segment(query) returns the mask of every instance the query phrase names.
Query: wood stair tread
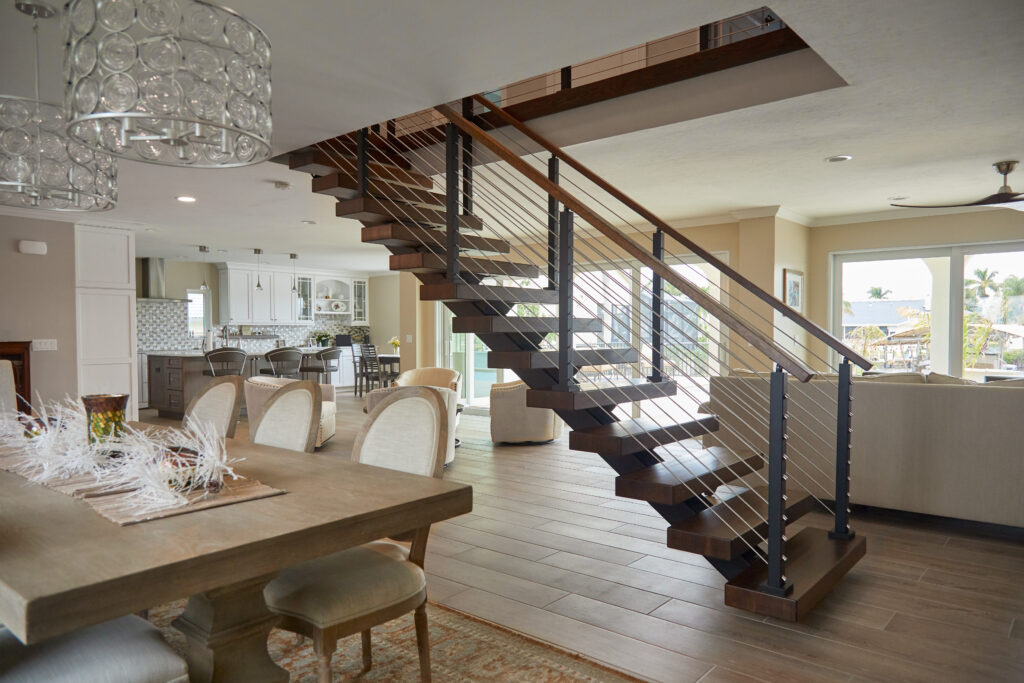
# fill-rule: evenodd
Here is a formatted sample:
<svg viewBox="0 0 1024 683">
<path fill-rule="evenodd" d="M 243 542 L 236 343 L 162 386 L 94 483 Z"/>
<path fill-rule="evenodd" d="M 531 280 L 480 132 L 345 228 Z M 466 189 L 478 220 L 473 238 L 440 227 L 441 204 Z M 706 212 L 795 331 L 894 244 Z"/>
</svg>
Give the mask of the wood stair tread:
<svg viewBox="0 0 1024 683">
<path fill-rule="evenodd" d="M 468 301 L 488 301 L 508 303 L 534 303 L 554 305 L 558 303 L 558 291 L 536 288 L 526 288 L 504 287 L 480 284 L 473 285 L 463 284 L 440 283 L 442 284 L 421 285 L 420 292 L 420 299 L 426 301 L 443 301 L 447 302 Z M 466 234 L 459 237 L 471 237 Z"/>
<path fill-rule="evenodd" d="M 784 575 L 793 585 L 793 592 L 786 597 L 773 596 L 757 589 L 767 578 L 767 566 L 761 563 L 753 565 L 725 584 L 725 605 L 792 622 L 797 621 L 804 616 L 835 586 L 866 552 L 866 540 L 860 535 L 848 540 L 830 539 L 826 530 L 808 526 L 787 540 L 784 551 L 787 558 Z"/>
<path fill-rule="evenodd" d="M 290 153 L 289 158 L 289 169 L 309 173 L 316 176 L 321 176 L 340 171 L 355 177 L 358 173 L 356 159 L 345 156 L 330 155 L 320 150 L 313 149 Z M 430 190 L 434 185 L 433 180 L 425 175 L 387 164 L 371 162 L 367 166 L 370 177 L 393 183 Z"/>
<path fill-rule="evenodd" d="M 446 204 L 446 197 L 442 194 L 419 188 L 391 183 L 378 179 L 371 179 L 367 191 L 368 196 L 388 200 L 392 200 L 442 210 Z M 361 194 L 357 176 L 342 172 L 337 172 L 312 178 L 312 192 L 337 197 L 341 199 L 349 199 Z"/>
<path fill-rule="evenodd" d="M 452 331 L 456 333 L 488 334 L 499 333 L 540 334 L 557 333 L 559 322 L 558 318 L 548 317 L 526 317 L 491 315 L 482 316 L 458 316 L 452 319 Z M 575 319 L 576 330 L 596 333 L 603 328 L 600 319 L 581 319 Z"/>
<path fill-rule="evenodd" d="M 668 528 L 668 547 L 719 559 L 727 560 L 737 558 L 749 549 L 748 543 L 755 546 L 767 532 L 768 498 L 768 486 L 759 486 L 748 490 L 724 502 L 720 503 Z M 787 492 L 785 511 L 788 524 L 811 510 L 816 502 L 808 492 L 791 488 Z"/>
<path fill-rule="evenodd" d="M 446 212 L 408 204 L 396 203 L 371 197 L 356 197 L 340 201 L 336 204 L 336 217 L 349 218 L 372 224 L 401 221 L 410 222 L 415 224 L 442 227 L 446 227 Z M 470 215 L 460 215 L 459 220 L 460 229 L 481 230 L 484 224 L 480 218 Z"/>
<path fill-rule="evenodd" d="M 482 275 L 498 275 L 510 277 L 534 278 L 538 276 L 540 270 L 534 265 L 482 258 L 459 256 L 459 268 L 460 272 Z M 391 270 L 421 273 L 444 273 L 448 270 L 445 255 L 426 252 L 418 252 L 406 254 L 391 254 L 389 263 Z"/>
<path fill-rule="evenodd" d="M 446 235 L 442 230 L 391 222 L 365 227 L 361 230 L 361 242 L 393 247 L 421 247 L 435 251 L 445 251 Z M 510 252 L 510 245 L 506 240 L 482 237 L 477 235 L 459 232 L 459 249 L 503 254 Z"/>
<path fill-rule="evenodd" d="M 377 161 L 394 165 L 407 170 L 412 169 L 412 163 L 399 151 L 392 148 L 391 140 L 371 132 L 367 137 L 367 148 L 368 158 L 372 161 Z M 354 157 L 358 152 L 358 130 L 324 142 L 327 147 L 343 149 Z"/>
<path fill-rule="evenodd" d="M 592 408 L 605 407 L 674 395 L 676 391 L 676 383 L 672 381 L 652 382 L 642 379 L 634 382 L 615 384 L 609 386 L 577 391 L 563 391 L 555 388 L 527 390 L 527 405 L 531 407 L 559 410 L 584 410 Z"/>
<path fill-rule="evenodd" d="M 737 453 L 722 447 L 714 447 L 703 449 L 698 448 L 689 453 L 681 453 L 638 471 L 619 476 L 616 480 L 616 496 L 667 505 L 676 505 L 691 498 L 712 494 L 719 485 L 731 482 L 764 466 L 764 458 L 752 451 Z"/>
<path fill-rule="evenodd" d="M 717 431 L 719 425 L 717 417 L 710 416 L 676 424 L 662 425 L 648 418 L 639 418 L 617 422 L 585 430 L 573 430 L 570 434 L 570 449 L 620 456 L 636 453 Z"/>
<path fill-rule="evenodd" d="M 558 350 L 534 351 L 492 351 L 488 353 L 488 367 L 510 369 L 556 369 L 558 362 Z M 571 361 L 575 366 L 580 367 L 621 364 L 631 364 L 639 361 L 639 352 L 635 349 L 599 348 L 601 349 L 574 349 Z M 557 303 L 557 292 L 550 290 L 537 290 L 550 292 L 556 295 L 553 303 Z M 570 439 L 577 432 L 573 431 L 570 435 Z M 570 448 L 574 448 L 570 440 Z"/>
</svg>

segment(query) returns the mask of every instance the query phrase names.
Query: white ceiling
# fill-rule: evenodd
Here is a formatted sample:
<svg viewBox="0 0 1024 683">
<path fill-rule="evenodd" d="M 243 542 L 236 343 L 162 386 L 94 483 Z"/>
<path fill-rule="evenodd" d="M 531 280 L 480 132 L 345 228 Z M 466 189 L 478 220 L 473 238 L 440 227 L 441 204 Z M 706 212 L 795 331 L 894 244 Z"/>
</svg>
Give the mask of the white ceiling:
<svg viewBox="0 0 1024 683">
<path fill-rule="evenodd" d="M 1024 157 L 1024 93 L 1018 74 L 1024 51 L 1024 4 L 1018 0 L 860 0 L 776 0 L 769 5 L 851 85 L 574 146 L 572 153 L 666 218 L 689 218 L 781 203 L 790 213 L 823 223 L 838 216 L 886 211 L 888 196 L 899 194 L 921 203 L 974 199 L 995 192 L 999 179 L 989 165 L 999 159 Z M 619 0 L 420 1 L 236 0 L 232 6 L 266 30 L 273 44 L 274 149 L 279 153 L 369 124 L 620 49 L 754 8 L 759 3 L 734 0 L 644 0 L 643 10 Z M 309 177 L 273 164 L 230 170 L 172 169 L 122 161 L 118 209 L 100 215 L 47 217 L 138 226 L 140 255 L 187 256 L 198 243 L 229 251 L 217 258 L 243 258 L 248 248 L 259 247 L 283 262 L 295 250 L 307 265 L 371 272 L 386 269 L 386 252 L 358 244 L 358 223 L 333 218 L 333 200 L 308 192 Z M 0 9 L 0 93 L 31 95 L 30 22 L 7 0 Z M 61 100 L 59 27 L 52 21 L 41 28 L 43 98 Z M 849 153 L 856 158 L 844 164 L 824 164 L 824 156 Z M 192 206 L 174 202 L 177 194 L 193 194 L 200 200 Z M 271 180 L 291 181 L 290 190 L 274 190 Z"/>
</svg>

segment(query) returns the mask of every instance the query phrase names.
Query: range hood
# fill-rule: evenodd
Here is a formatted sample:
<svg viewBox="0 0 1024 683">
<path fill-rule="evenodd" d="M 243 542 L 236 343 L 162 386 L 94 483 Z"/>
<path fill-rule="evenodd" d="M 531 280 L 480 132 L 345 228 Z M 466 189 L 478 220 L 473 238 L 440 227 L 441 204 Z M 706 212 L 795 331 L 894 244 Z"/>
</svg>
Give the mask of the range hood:
<svg viewBox="0 0 1024 683">
<path fill-rule="evenodd" d="M 142 271 L 141 276 L 142 280 L 140 289 L 141 293 L 140 300 L 186 302 L 187 299 L 166 298 L 165 258 L 141 258 Z"/>
</svg>

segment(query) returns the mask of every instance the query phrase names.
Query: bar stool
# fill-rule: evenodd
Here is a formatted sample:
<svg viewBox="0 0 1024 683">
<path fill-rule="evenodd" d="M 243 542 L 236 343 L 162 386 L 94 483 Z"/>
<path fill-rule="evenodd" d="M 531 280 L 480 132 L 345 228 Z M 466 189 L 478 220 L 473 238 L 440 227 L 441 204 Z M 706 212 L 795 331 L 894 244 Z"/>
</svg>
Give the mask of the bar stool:
<svg viewBox="0 0 1024 683">
<path fill-rule="evenodd" d="M 342 352 L 340 348 L 336 346 L 332 346 L 319 351 L 311 358 L 304 356 L 303 361 L 298 370 L 302 373 L 316 373 L 321 383 L 330 384 L 330 374 L 338 370 L 338 365 L 331 361 L 337 361 L 340 357 Z"/>
<path fill-rule="evenodd" d="M 243 374 L 244 365 L 247 358 L 247 352 L 237 348 L 221 348 L 211 350 L 205 353 L 204 357 L 209 367 L 201 371 L 203 375 L 216 377 L 227 376 L 239 376 Z"/>
<path fill-rule="evenodd" d="M 264 354 L 264 359 L 270 364 L 270 368 L 261 368 L 258 374 L 279 377 L 298 379 L 303 356 L 302 352 L 294 347 L 284 347 L 271 350 Z"/>
</svg>

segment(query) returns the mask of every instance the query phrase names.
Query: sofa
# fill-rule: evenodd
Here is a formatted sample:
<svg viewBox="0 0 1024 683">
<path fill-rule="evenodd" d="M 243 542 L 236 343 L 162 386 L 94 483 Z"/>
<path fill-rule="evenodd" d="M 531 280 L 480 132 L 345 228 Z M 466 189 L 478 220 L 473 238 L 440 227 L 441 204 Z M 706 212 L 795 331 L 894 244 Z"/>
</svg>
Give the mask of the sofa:
<svg viewBox="0 0 1024 683">
<path fill-rule="evenodd" d="M 554 411 L 549 409 L 528 407 L 526 402 L 527 388 L 526 382 L 518 381 L 491 384 L 490 393 L 490 424 L 491 440 L 496 443 L 528 443 L 547 442 L 558 438 L 562 435 L 564 424 Z"/>
<path fill-rule="evenodd" d="M 448 421 L 448 441 L 444 463 L 446 466 L 454 460 L 455 448 L 455 434 L 458 421 L 458 393 L 450 388 L 431 386 L 444 396 Z M 374 390 L 368 393 L 366 397 L 366 411 L 370 413 L 379 402 L 391 394 L 404 388 L 399 385 L 386 388 Z"/>
<path fill-rule="evenodd" d="M 1019 490 L 1024 478 L 1024 379 L 980 384 L 938 374 L 903 373 L 854 378 L 851 466 L 851 503 L 1010 526 L 1024 527 L 1024 497 Z M 787 453 L 791 459 L 787 469 L 791 485 L 804 488 L 823 498 L 833 497 L 837 404 L 836 376 L 826 376 L 803 384 L 790 378 L 788 385 Z M 701 410 L 717 415 L 721 426 L 716 433 L 703 437 L 705 445 L 723 445 L 767 452 L 768 376 L 740 373 L 710 379 L 710 399 Z"/>
<path fill-rule="evenodd" d="M 300 380 L 287 378 L 267 377 L 251 377 L 245 381 L 244 386 L 245 401 L 249 425 L 252 425 L 262 412 L 264 405 L 271 396 L 281 387 Z M 336 415 L 335 386 L 328 384 L 321 384 L 322 399 L 320 424 L 318 430 L 315 445 L 318 449 L 336 433 Z"/>
</svg>

